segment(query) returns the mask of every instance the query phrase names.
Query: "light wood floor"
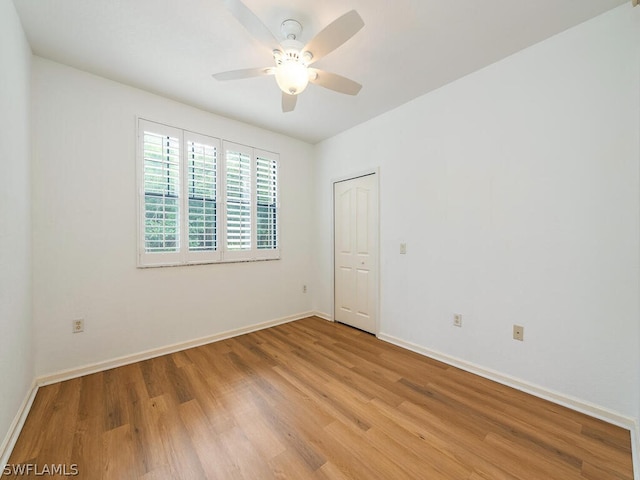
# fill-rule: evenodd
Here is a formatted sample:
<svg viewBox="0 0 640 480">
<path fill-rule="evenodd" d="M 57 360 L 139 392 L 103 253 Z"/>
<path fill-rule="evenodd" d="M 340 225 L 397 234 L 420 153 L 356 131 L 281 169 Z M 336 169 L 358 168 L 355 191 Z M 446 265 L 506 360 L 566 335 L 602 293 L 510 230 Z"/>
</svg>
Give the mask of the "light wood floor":
<svg viewBox="0 0 640 480">
<path fill-rule="evenodd" d="M 362 332 L 316 318 L 310 318 L 266 330 L 41 388 L 9 462 L 14 463 L 77 464 L 82 479 L 296 479 L 350 479 L 503 480 L 633 479 L 629 432 L 391 345 Z"/>
</svg>

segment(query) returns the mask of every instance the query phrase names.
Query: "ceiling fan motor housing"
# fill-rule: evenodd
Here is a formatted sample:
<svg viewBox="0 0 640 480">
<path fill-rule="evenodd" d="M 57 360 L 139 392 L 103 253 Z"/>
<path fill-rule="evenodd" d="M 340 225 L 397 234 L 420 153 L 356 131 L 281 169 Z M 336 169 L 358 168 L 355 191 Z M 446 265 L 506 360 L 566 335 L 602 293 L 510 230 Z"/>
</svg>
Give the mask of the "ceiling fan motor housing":
<svg viewBox="0 0 640 480">
<path fill-rule="evenodd" d="M 281 45 L 284 50 L 285 55 L 291 60 L 302 62 L 306 65 L 312 60 L 313 56 L 311 52 L 302 52 L 304 46 L 298 39 L 302 31 L 302 26 L 298 21 L 291 19 L 287 19 L 281 25 L 281 32 L 285 40 L 281 42 Z M 276 51 L 274 49 L 274 57 Z M 276 62 L 278 62 L 278 58 L 276 58 Z"/>
</svg>

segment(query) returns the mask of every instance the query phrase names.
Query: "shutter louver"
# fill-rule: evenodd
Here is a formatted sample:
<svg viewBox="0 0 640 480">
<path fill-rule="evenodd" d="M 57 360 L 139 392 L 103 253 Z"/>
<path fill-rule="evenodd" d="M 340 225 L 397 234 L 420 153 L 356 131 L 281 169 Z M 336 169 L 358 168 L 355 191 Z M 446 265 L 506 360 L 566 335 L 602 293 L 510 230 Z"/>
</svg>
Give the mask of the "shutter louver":
<svg viewBox="0 0 640 480">
<path fill-rule="evenodd" d="M 257 156 L 256 161 L 256 184 L 257 206 L 257 249 L 275 249 L 278 247 L 277 230 L 277 161 Z"/>
<path fill-rule="evenodd" d="M 187 141 L 188 171 L 187 175 L 188 203 L 188 217 L 189 251 L 216 251 L 217 245 L 217 147 L 193 141 Z"/>
<path fill-rule="evenodd" d="M 252 198 L 251 185 L 251 157 L 245 153 L 227 150 L 226 156 L 226 246 L 229 251 L 246 250 L 251 250 L 251 202 Z"/>
<path fill-rule="evenodd" d="M 146 253 L 177 252 L 180 247 L 179 225 L 180 181 L 180 143 L 178 138 L 146 131 L 143 133 L 144 182 L 144 247 Z"/>
</svg>

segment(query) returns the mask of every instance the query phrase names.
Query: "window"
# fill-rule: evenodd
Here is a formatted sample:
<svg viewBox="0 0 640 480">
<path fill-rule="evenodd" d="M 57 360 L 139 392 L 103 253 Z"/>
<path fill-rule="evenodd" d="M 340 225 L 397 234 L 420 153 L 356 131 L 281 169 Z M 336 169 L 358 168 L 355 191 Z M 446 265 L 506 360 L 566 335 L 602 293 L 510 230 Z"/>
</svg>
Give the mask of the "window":
<svg viewBox="0 0 640 480">
<path fill-rule="evenodd" d="M 217 189 L 217 161 L 218 149 L 214 142 L 198 141 L 194 139 L 187 139 L 187 175 L 189 251 L 217 251 L 217 201 L 216 197 Z"/>
<path fill-rule="evenodd" d="M 138 127 L 139 149 L 139 207 L 140 217 L 138 266 L 155 266 L 254 260 L 279 258 L 278 219 L 278 192 L 277 187 L 278 155 L 210 137 L 140 119 Z"/>
<path fill-rule="evenodd" d="M 226 249 L 235 253 L 250 250 L 252 245 L 251 239 L 252 235 L 251 223 L 252 217 L 252 178 L 251 165 L 252 153 L 250 148 L 225 142 L 226 174 Z"/>
<path fill-rule="evenodd" d="M 180 162 L 179 141 L 177 135 L 167 134 L 161 134 L 145 131 L 143 136 L 144 154 L 144 176 L 145 250 L 150 253 L 175 252 L 179 244 L 179 174 Z"/>
<path fill-rule="evenodd" d="M 277 162 L 261 152 L 256 156 L 256 193 L 257 197 L 256 201 L 257 209 L 257 241 L 256 245 L 259 250 L 269 250 L 277 247 Z"/>
</svg>

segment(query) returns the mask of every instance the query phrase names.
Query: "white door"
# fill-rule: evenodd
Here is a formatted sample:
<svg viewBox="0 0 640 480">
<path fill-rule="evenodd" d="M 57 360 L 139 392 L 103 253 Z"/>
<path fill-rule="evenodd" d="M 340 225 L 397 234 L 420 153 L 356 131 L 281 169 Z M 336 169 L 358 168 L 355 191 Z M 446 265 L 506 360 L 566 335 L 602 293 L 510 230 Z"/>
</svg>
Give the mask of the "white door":
<svg viewBox="0 0 640 480">
<path fill-rule="evenodd" d="M 335 320 L 371 333 L 377 333 L 378 223 L 378 189 L 377 174 L 369 175 L 334 183 L 334 248 L 335 264 L 334 268 L 335 288 Z"/>
</svg>

